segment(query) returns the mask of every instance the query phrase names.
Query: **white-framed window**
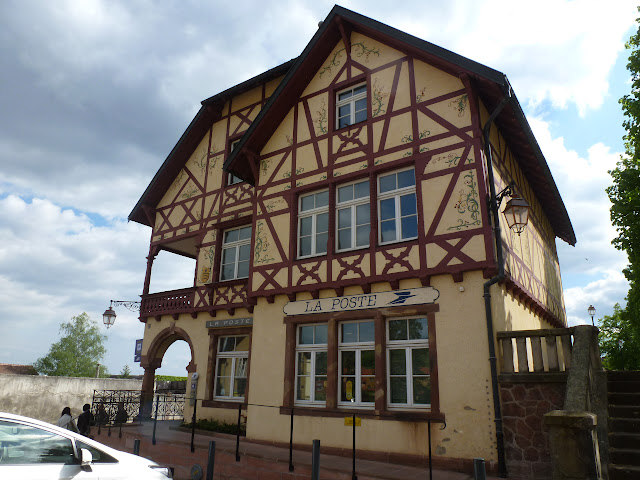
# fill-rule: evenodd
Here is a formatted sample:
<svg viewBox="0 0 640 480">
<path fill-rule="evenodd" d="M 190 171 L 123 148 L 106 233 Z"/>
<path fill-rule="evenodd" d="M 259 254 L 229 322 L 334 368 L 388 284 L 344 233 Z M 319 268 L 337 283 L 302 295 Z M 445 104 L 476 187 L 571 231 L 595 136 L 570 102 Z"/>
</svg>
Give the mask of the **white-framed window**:
<svg viewBox="0 0 640 480">
<path fill-rule="evenodd" d="M 220 281 L 230 280 L 248 277 L 249 273 L 250 254 L 251 226 L 245 226 L 224 231 L 223 238 L 222 255 L 220 277 Z"/>
<path fill-rule="evenodd" d="M 378 181 L 378 202 L 379 240 L 380 244 L 390 243 L 417 238 L 418 234 L 415 173 L 414 168 L 410 168 L 379 176 Z"/>
<path fill-rule="evenodd" d="M 369 246 L 370 220 L 370 203 L 369 180 L 363 180 L 338 187 L 336 193 L 336 228 L 337 232 L 336 239 L 336 247 L 338 251 L 354 249 Z"/>
<path fill-rule="evenodd" d="M 367 85 L 364 83 L 340 91 L 336 93 L 336 123 L 338 129 L 367 120 Z"/>
<path fill-rule="evenodd" d="M 301 404 L 315 404 L 322 405 L 326 403 L 327 376 L 327 324 L 318 324 L 314 325 L 301 325 L 297 327 L 296 358 L 296 387 L 295 402 Z"/>
<path fill-rule="evenodd" d="M 342 322 L 339 326 L 339 337 L 338 348 L 339 354 L 338 383 L 339 389 L 338 398 L 340 406 L 373 406 L 375 402 L 375 332 L 373 319 L 364 321 Z"/>
<path fill-rule="evenodd" d="M 249 343 L 249 335 L 241 335 L 239 336 L 230 336 L 220 337 L 218 341 L 218 348 L 216 358 L 216 370 L 214 394 L 216 399 L 237 400 L 243 400 L 245 393 L 247 381 L 247 374 Z"/>
<path fill-rule="evenodd" d="M 236 176 L 232 173 L 228 171 L 227 178 L 227 186 L 231 186 L 232 185 L 243 182 L 244 180 Z M 229 153 L 231 153 L 239 143 L 241 139 L 238 139 L 230 143 Z"/>
<path fill-rule="evenodd" d="M 406 319 L 389 319 L 387 323 L 387 397 L 389 407 L 408 407 L 412 408 L 421 407 L 429 407 L 431 403 L 431 390 L 428 333 L 428 323 L 426 318 L 410 318 Z"/>
<path fill-rule="evenodd" d="M 329 194 L 328 189 L 299 197 L 299 202 L 298 233 L 298 257 L 300 258 L 323 254 L 327 253 L 329 218 L 328 210 L 329 198 Z"/>
</svg>

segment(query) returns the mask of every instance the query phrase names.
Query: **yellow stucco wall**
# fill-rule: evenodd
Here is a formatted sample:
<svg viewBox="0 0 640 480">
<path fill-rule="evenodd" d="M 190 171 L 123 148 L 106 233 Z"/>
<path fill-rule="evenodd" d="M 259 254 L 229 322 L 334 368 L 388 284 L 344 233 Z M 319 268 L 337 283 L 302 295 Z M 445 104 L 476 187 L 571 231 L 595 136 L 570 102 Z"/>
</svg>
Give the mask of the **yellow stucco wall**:
<svg viewBox="0 0 640 480">
<path fill-rule="evenodd" d="M 432 277 L 432 286 L 440 291 L 438 302 L 441 311 L 436 315 L 437 352 L 439 375 L 440 409 L 446 415 L 447 428 L 442 431 L 437 423 L 431 428 L 434 454 L 456 458 L 478 456 L 494 460 L 494 434 L 489 364 L 487 357 L 487 340 L 482 293 L 483 278 L 479 272 L 465 276 L 464 282 L 454 283 L 450 276 Z M 250 403 L 281 406 L 284 386 L 284 363 L 285 339 L 282 309 L 289 299 L 278 295 L 272 305 L 260 299 L 254 314 L 253 338 L 260 338 L 261 342 L 254 342 L 252 356 L 270 361 L 251 364 Z M 358 448 L 423 456 L 427 442 L 426 424 L 368 419 L 363 416 L 362 425 L 357 431 Z M 313 439 L 321 439 L 322 445 L 349 449 L 351 445 L 350 429 L 344 426 L 344 419 L 295 416 L 294 443 L 310 444 Z M 290 417 L 280 414 L 277 408 L 249 406 L 247 438 L 287 443 L 289 437 Z M 415 288 L 421 285 L 416 279 L 401 282 L 401 288 Z M 388 285 L 376 284 L 371 291 L 388 291 Z M 321 291 L 321 296 L 333 296 L 333 291 Z M 353 290 L 347 294 L 359 293 Z"/>
<path fill-rule="evenodd" d="M 512 277 L 517 284 L 528 290 L 532 297 L 543 305 L 561 321 L 566 323 L 566 318 L 561 277 L 555 242 L 555 233 L 533 189 L 524 175 L 515 158 L 498 129 L 494 127 L 491 131 L 490 141 L 496 152 L 494 160 L 494 174 L 497 193 L 511 182 L 515 181 L 517 194 L 525 199 L 530 204 L 529 222 L 524 231 L 519 235 L 509 230 L 504 215 L 500 215 L 502 239 L 507 246 L 505 250 L 505 269 Z M 507 318 L 504 322 L 515 326 L 519 324 L 527 325 L 527 321 L 515 321 Z M 481 105 L 481 115 L 484 122 L 488 116 L 486 109 Z M 507 197 L 501 207 L 501 212 L 508 201 Z M 522 315 L 513 315 L 514 319 Z"/>
</svg>

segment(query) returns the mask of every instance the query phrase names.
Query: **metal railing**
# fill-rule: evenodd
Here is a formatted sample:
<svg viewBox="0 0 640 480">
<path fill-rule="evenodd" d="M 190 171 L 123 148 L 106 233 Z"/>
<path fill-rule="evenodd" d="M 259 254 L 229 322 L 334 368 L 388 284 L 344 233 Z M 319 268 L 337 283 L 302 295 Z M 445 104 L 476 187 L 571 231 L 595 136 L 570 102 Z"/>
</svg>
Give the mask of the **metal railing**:
<svg viewBox="0 0 640 480">
<path fill-rule="evenodd" d="M 571 368 L 574 328 L 566 328 L 497 332 L 497 338 L 500 343 L 502 353 L 501 374 L 526 373 L 565 372 Z"/>
<path fill-rule="evenodd" d="M 184 407 L 186 398 L 186 394 L 182 393 L 155 393 L 152 406 L 152 418 L 159 420 L 182 420 L 184 417 Z"/>
<path fill-rule="evenodd" d="M 98 425 L 110 425 L 132 422 L 139 414 L 141 395 L 140 390 L 94 390 L 92 405 L 92 410 L 95 420 Z"/>
</svg>

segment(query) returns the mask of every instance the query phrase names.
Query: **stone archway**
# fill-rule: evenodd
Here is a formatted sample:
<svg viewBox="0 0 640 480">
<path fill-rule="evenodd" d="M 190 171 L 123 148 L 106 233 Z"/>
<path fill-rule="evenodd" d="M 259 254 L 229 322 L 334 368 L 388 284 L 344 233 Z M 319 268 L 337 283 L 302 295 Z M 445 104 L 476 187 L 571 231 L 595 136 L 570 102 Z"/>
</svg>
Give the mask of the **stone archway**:
<svg viewBox="0 0 640 480">
<path fill-rule="evenodd" d="M 186 331 L 172 324 L 170 327 L 164 329 L 158 333 L 152 341 L 146 355 L 142 356 L 140 365 L 144 368 L 144 373 L 141 391 L 141 403 L 140 416 L 147 419 L 151 417 L 151 408 L 153 401 L 155 378 L 155 373 L 157 369 L 161 367 L 163 357 L 169 347 L 175 342 L 179 340 L 185 341 L 189 346 L 191 354 L 191 359 L 186 369 L 189 374 L 196 371 L 197 367 L 194 360 L 194 349 L 192 341 Z"/>
</svg>

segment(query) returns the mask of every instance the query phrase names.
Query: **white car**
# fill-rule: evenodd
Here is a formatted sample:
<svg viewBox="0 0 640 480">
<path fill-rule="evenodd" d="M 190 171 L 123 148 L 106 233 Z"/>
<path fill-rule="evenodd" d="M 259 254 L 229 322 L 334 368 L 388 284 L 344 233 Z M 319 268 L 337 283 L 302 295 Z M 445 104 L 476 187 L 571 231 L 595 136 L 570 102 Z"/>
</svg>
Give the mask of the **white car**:
<svg viewBox="0 0 640 480">
<path fill-rule="evenodd" d="M 55 479 L 98 480 L 132 479 L 141 480 L 165 480 L 173 477 L 170 468 L 159 465 L 147 459 L 111 448 L 81 435 L 45 422 L 9 413 L 0 413 L 0 480 L 51 480 Z"/>
</svg>

